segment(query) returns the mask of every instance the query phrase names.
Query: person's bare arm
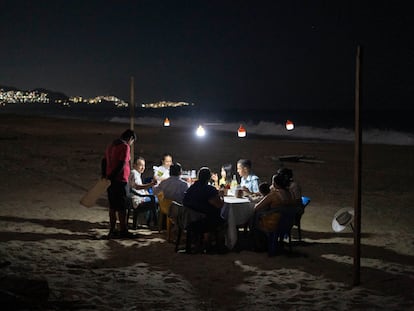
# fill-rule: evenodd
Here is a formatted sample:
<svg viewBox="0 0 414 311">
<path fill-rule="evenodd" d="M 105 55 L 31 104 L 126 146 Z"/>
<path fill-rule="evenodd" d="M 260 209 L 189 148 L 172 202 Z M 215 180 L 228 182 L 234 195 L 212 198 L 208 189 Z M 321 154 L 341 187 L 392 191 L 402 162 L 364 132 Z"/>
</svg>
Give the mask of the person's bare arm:
<svg viewBox="0 0 414 311">
<path fill-rule="evenodd" d="M 142 184 L 135 184 L 134 182 L 133 188 L 137 190 L 142 190 L 142 189 L 146 190 L 152 187 L 157 184 L 157 183 L 155 179 L 153 179 L 150 183 Z"/>
<path fill-rule="evenodd" d="M 263 209 L 271 205 L 272 199 L 270 194 L 269 194 L 264 197 L 257 203 L 255 205 L 255 210 L 258 210 Z"/>
</svg>

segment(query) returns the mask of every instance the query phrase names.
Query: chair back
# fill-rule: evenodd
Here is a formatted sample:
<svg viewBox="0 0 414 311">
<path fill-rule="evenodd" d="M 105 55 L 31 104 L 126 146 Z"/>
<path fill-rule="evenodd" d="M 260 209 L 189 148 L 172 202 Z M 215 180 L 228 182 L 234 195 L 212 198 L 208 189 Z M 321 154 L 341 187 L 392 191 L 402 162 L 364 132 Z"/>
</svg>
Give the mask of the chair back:
<svg viewBox="0 0 414 311">
<path fill-rule="evenodd" d="M 303 207 L 305 207 L 310 203 L 311 199 L 309 197 L 303 196 L 301 198 Z"/>
<path fill-rule="evenodd" d="M 285 235 L 290 234 L 290 232 L 295 222 L 296 211 L 293 209 L 291 210 L 287 209 L 280 213 L 280 217 L 276 231 L 280 237 L 284 237 Z"/>
<path fill-rule="evenodd" d="M 158 203 L 160 208 L 160 212 L 167 215 L 169 214 L 169 209 L 173 201 L 173 200 L 165 198 L 164 194 L 161 190 L 161 192 L 157 194 L 158 199 L 159 203 Z"/>
</svg>

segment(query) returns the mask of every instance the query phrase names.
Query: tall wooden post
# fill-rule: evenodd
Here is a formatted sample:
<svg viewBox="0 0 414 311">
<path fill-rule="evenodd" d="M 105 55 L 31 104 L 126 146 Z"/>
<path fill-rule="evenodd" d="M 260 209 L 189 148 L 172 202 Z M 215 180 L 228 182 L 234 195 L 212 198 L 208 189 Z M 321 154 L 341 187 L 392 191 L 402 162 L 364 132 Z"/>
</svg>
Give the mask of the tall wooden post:
<svg viewBox="0 0 414 311">
<path fill-rule="evenodd" d="M 360 284 L 360 260 L 361 254 L 360 255 L 361 222 L 361 162 L 362 144 L 361 140 L 362 136 L 361 132 L 360 113 L 360 81 L 361 49 L 358 44 L 356 55 L 356 66 L 355 89 L 355 132 L 354 155 L 354 254 L 353 267 L 354 265 L 353 274 L 353 285 L 355 286 Z"/>
<path fill-rule="evenodd" d="M 134 123 L 135 119 L 134 114 L 135 110 L 134 95 L 134 78 L 135 77 L 131 76 L 130 83 L 130 105 L 129 103 L 130 111 L 130 129 L 133 130 L 134 130 Z M 134 149 L 135 141 L 131 146 L 130 153 L 131 151 L 131 163 L 134 163 Z"/>
</svg>

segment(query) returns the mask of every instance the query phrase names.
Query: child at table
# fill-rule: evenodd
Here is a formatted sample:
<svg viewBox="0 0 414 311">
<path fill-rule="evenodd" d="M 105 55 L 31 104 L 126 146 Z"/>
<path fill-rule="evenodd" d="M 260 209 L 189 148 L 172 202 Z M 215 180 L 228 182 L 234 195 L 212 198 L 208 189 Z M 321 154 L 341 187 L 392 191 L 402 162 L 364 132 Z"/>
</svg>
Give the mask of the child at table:
<svg viewBox="0 0 414 311">
<path fill-rule="evenodd" d="M 269 183 L 265 182 L 263 182 L 259 184 L 259 192 L 263 197 L 270 193 L 270 187 Z"/>
</svg>

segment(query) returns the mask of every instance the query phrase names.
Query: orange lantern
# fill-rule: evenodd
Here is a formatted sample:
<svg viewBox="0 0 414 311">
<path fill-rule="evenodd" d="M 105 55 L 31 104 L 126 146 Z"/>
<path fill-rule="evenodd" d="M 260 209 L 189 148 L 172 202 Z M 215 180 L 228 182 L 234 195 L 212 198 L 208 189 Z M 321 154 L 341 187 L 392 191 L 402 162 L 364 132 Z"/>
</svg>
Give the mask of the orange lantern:
<svg viewBox="0 0 414 311">
<path fill-rule="evenodd" d="M 241 124 L 238 130 L 238 137 L 246 137 L 246 131 L 245 129 Z"/>
<path fill-rule="evenodd" d="M 165 127 L 169 127 L 170 126 L 170 122 L 168 118 L 169 117 L 166 117 L 163 124 Z"/>
<path fill-rule="evenodd" d="M 291 120 L 287 120 L 286 123 L 286 129 L 289 130 L 289 131 L 294 129 L 294 124 Z"/>
</svg>

